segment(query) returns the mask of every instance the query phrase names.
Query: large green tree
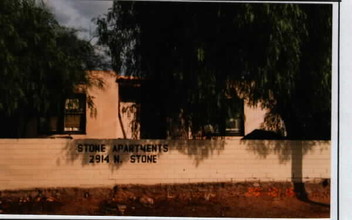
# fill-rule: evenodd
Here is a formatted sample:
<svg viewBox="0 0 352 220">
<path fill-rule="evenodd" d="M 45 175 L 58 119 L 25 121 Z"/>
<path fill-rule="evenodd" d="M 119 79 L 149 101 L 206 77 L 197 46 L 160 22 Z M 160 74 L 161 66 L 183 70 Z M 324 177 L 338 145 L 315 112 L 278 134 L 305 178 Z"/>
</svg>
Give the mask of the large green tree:
<svg viewBox="0 0 352 220">
<path fill-rule="evenodd" d="M 77 38 L 74 30 L 60 26 L 50 11 L 42 5 L 36 4 L 34 0 L 2 0 L 0 3 L 0 52 L 0 119 L 2 123 L 0 130 L 0 137 L 23 137 L 27 121 L 31 118 L 51 112 L 52 113 L 62 111 L 62 100 L 73 92 L 75 86 L 80 83 L 89 83 L 91 82 L 85 71 L 97 65 L 97 57 L 94 53 L 93 47 L 86 41 Z"/>
<path fill-rule="evenodd" d="M 147 92 L 143 92 L 145 104 L 146 117 L 153 122 L 145 131 L 157 131 L 144 137 L 169 137 L 170 124 L 176 124 L 195 134 L 209 124 L 214 125 L 223 135 L 225 130 L 224 117 L 228 108 L 228 102 L 236 102 L 235 96 L 243 97 L 250 105 L 259 105 L 270 110 L 265 123 L 266 128 L 277 130 L 278 120 L 284 121 L 287 138 L 294 139 L 330 139 L 331 67 L 331 5 L 265 4 L 145 2 L 134 2 L 114 1 L 113 6 L 106 15 L 97 20 L 100 44 L 109 46 L 114 70 L 120 73 L 142 77 L 146 79 Z"/>
</svg>

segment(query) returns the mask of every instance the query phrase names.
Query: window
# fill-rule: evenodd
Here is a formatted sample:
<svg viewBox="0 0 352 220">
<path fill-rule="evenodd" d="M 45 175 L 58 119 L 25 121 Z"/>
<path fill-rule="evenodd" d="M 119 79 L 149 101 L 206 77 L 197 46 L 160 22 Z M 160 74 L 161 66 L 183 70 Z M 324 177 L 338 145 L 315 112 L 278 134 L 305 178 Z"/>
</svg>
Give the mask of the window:
<svg viewBox="0 0 352 220">
<path fill-rule="evenodd" d="M 244 105 L 243 100 L 236 97 L 228 99 L 224 101 L 223 109 L 221 110 L 222 114 L 219 115 L 218 121 L 213 124 L 208 124 L 210 125 L 205 126 L 205 136 L 211 137 L 212 136 L 243 136 L 244 132 Z"/>
<path fill-rule="evenodd" d="M 86 104 L 85 100 L 85 96 L 83 95 L 84 96 L 79 96 L 71 98 L 66 99 L 65 101 L 64 116 L 64 132 L 79 132 L 84 133 L 85 131 L 85 119 L 86 107 L 85 109 Z"/>
<path fill-rule="evenodd" d="M 243 109 L 244 105 L 243 100 L 241 100 L 237 98 L 230 98 L 232 99 L 228 99 L 226 105 L 227 109 L 227 113 L 225 116 L 225 135 L 232 136 L 239 136 L 243 135 L 244 126 L 243 119 L 243 114 L 244 116 Z"/>
<path fill-rule="evenodd" d="M 81 134 L 85 133 L 86 123 L 86 94 L 76 94 L 64 100 L 63 107 L 63 111 L 53 115 L 44 116 L 39 118 L 39 133 L 46 134 Z"/>
</svg>

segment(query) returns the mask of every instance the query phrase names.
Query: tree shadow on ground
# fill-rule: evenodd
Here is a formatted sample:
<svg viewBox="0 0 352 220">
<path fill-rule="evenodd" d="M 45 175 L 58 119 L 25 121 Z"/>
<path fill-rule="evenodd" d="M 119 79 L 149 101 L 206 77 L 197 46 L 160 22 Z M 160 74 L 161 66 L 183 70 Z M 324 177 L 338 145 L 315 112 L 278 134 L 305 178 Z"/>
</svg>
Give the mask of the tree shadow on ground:
<svg viewBox="0 0 352 220">
<path fill-rule="evenodd" d="M 289 163 L 291 160 L 291 179 L 297 199 L 312 204 L 324 206 L 329 206 L 331 205 L 313 201 L 309 199 L 308 194 L 305 187 L 303 172 L 303 158 L 307 153 L 312 152 L 319 150 L 322 151 L 327 150 L 326 145 L 322 144 L 327 142 L 325 141 L 317 141 L 313 140 L 309 141 L 297 140 L 250 140 L 242 139 L 241 143 L 246 145 L 247 150 L 256 154 L 261 158 L 264 159 L 268 156 L 273 154 L 278 156 L 279 162 L 282 164 Z"/>
</svg>

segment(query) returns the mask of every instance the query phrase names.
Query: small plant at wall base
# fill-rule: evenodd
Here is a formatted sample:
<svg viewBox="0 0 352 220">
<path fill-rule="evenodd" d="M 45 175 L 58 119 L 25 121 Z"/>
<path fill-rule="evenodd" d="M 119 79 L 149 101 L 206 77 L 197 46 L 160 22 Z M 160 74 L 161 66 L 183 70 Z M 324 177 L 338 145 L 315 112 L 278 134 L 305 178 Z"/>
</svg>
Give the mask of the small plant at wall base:
<svg viewBox="0 0 352 220">
<path fill-rule="evenodd" d="M 74 30 L 60 26 L 51 13 L 44 5 L 37 4 L 35 0 L 2 0 L 0 3 L 0 26 L 3 28 L 0 37 L 0 79 L 0 119 L 5 126 L 1 126 L 0 131 L 0 137 L 23 137 L 26 127 L 27 122 L 32 118 L 44 115 L 53 114 L 57 114 L 63 110 L 62 104 L 67 96 L 73 93 L 75 86 L 82 83 L 88 85 L 93 82 L 87 75 L 85 70 L 93 68 L 100 64 L 99 57 L 95 54 L 92 46 L 86 41 L 77 38 Z"/>
</svg>

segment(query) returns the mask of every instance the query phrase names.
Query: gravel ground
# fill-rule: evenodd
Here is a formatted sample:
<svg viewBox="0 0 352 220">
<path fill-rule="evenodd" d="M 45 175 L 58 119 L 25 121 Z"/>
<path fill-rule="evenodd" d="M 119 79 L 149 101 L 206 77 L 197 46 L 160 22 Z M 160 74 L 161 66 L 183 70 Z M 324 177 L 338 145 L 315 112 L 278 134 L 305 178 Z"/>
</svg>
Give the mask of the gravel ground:
<svg viewBox="0 0 352 220">
<path fill-rule="evenodd" d="M 213 217 L 224 217 L 273 218 L 277 217 L 294 218 L 330 218 L 330 185 L 325 182 L 316 183 L 306 183 L 305 187 L 308 197 L 304 200 L 297 198 L 298 194 L 291 183 L 263 183 L 257 182 L 235 183 L 211 183 L 143 186 L 145 185 L 118 185 L 112 188 L 57 188 L 5 191 L 0 191 L 0 214 L 40 214 L 65 215 L 138 216 Z"/>
</svg>

